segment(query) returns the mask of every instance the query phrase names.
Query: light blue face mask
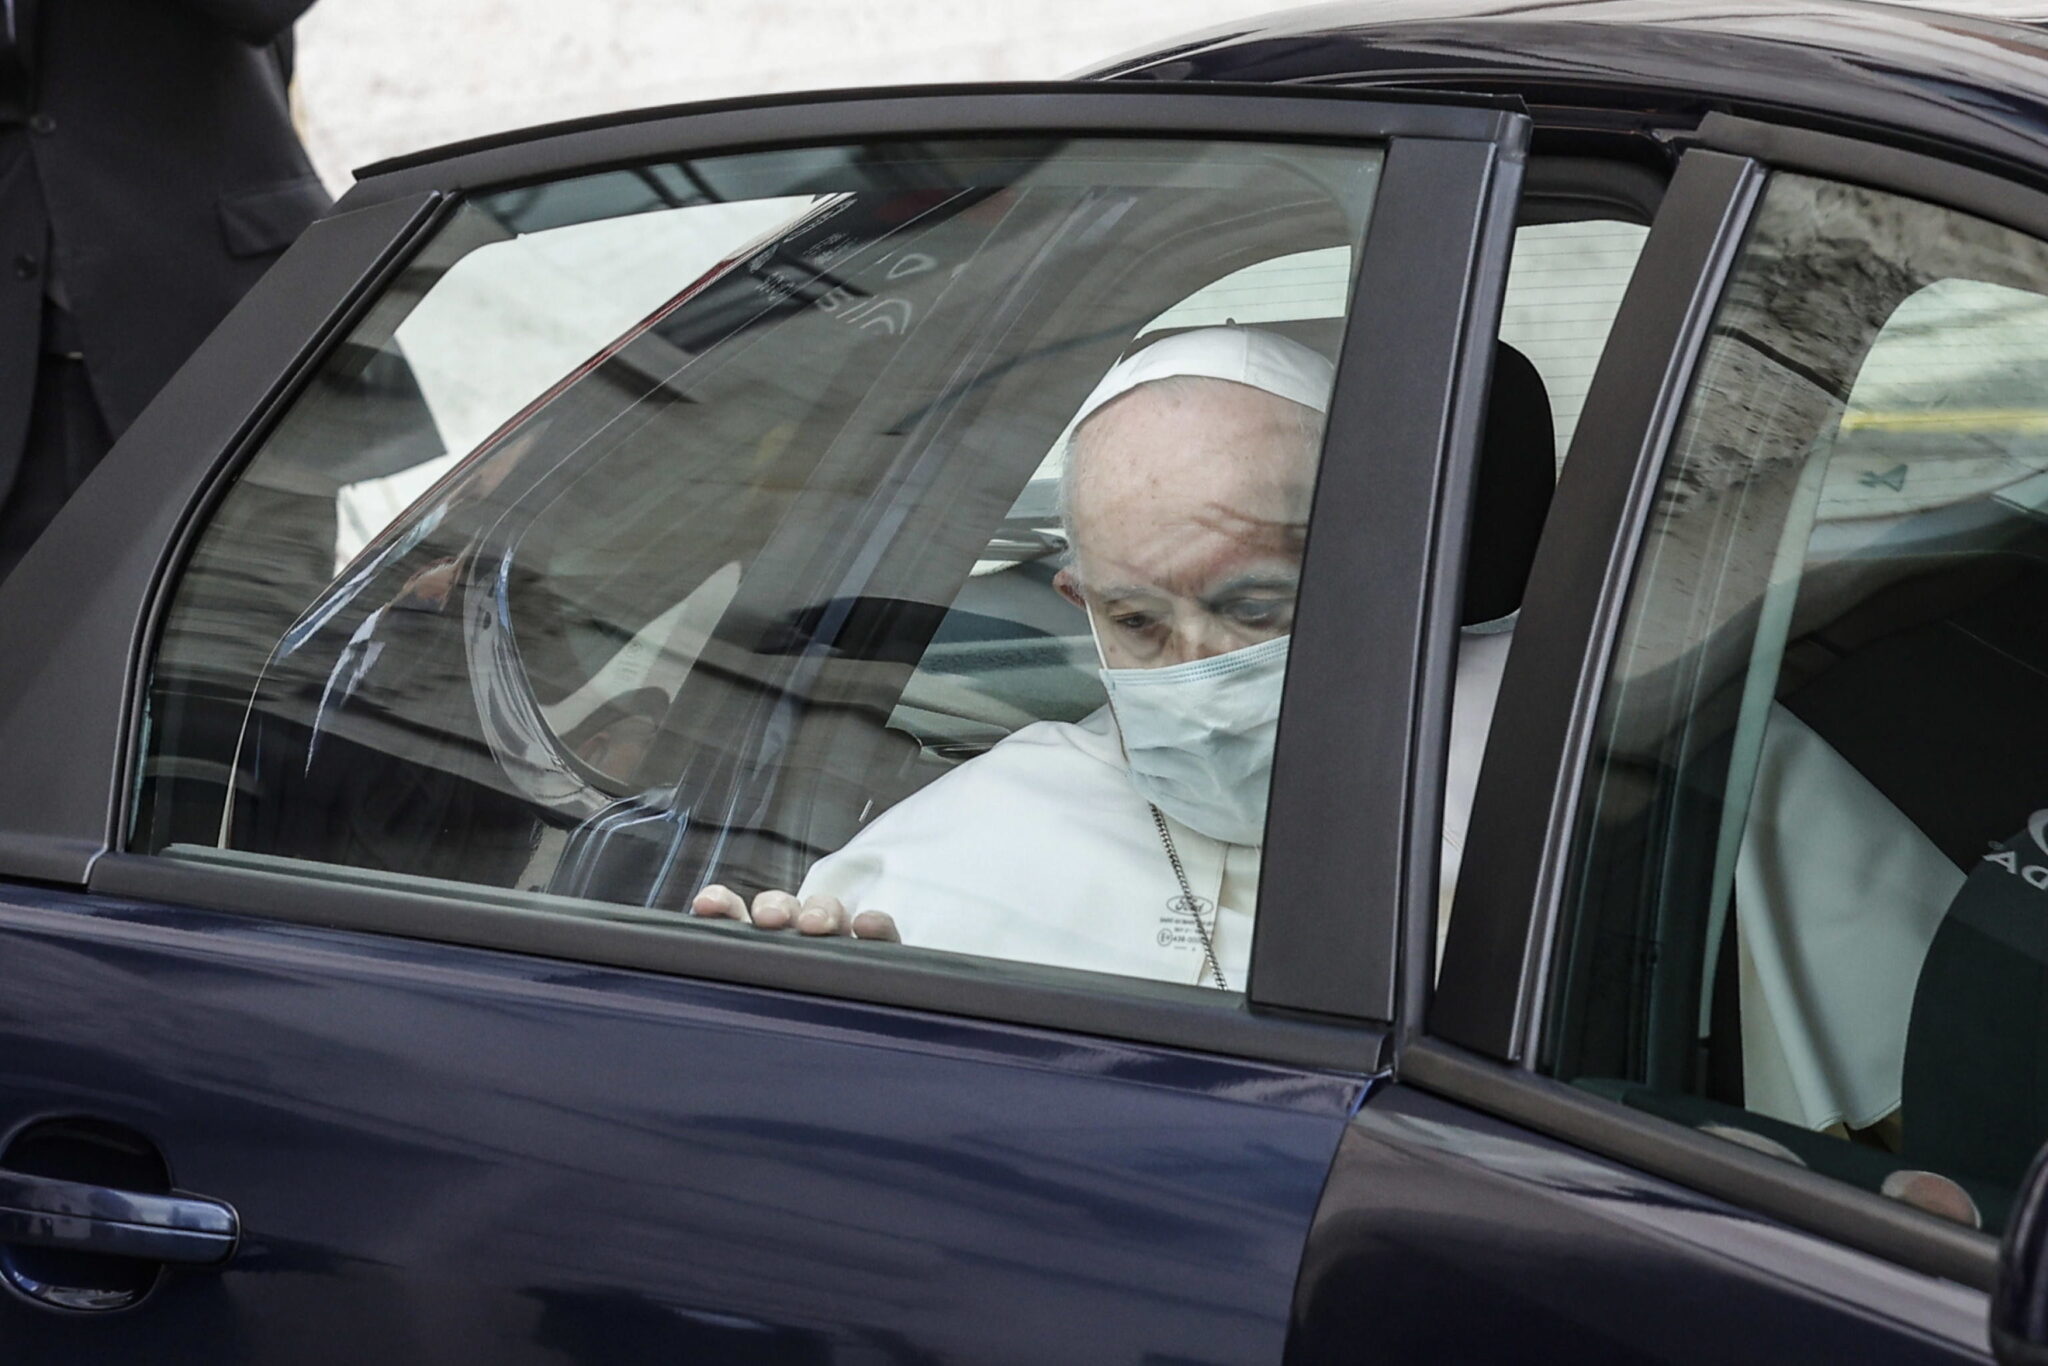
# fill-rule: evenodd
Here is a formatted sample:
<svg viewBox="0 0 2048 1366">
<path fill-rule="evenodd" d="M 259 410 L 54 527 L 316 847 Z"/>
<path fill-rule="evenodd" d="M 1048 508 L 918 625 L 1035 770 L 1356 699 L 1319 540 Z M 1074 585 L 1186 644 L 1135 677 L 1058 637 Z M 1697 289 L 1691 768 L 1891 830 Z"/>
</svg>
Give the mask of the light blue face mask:
<svg viewBox="0 0 2048 1366">
<path fill-rule="evenodd" d="M 1255 845 L 1261 841 L 1265 823 L 1275 737 L 1290 638 L 1284 637 L 1185 664 L 1150 669 L 1099 669 L 1122 739 L 1132 781 L 1143 798 L 1188 828 L 1230 844 Z"/>
</svg>

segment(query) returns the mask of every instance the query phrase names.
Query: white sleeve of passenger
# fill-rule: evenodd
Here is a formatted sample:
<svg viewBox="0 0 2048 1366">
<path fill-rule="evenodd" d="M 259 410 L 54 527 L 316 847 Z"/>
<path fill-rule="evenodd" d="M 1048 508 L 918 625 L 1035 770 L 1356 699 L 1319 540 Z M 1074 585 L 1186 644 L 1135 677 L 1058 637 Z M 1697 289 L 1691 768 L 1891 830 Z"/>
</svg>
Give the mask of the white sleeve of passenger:
<svg viewBox="0 0 2048 1366">
<path fill-rule="evenodd" d="M 1741 979 L 1746 1107 L 1813 1130 L 1838 1122 L 1864 1128 L 1899 1105 L 1907 1031 L 1918 976 L 1929 945 L 1965 875 L 1918 828 L 1822 738 L 1784 708 L 1772 706 L 1735 873 L 1735 899 L 1744 968 Z"/>
<path fill-rule="evenodd" d="M 1440 857 L 1436 949 L 1439 964 L 1449 928 L 1450 910 L 1461 869 L 1474 794 L 1512 634 L 1508 631 L 1460 633 L 1447 757 Z"/>
</svg>

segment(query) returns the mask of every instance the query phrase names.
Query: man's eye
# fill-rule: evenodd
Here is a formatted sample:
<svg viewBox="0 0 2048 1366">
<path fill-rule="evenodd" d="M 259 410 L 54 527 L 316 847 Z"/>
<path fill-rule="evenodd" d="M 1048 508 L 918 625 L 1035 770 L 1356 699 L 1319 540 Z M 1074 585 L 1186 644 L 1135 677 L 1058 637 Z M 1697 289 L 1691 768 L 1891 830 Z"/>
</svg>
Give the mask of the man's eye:
<svg viewBox="0 0 2048 1366">
<path fill-rule="evenodd" d="M 1158 621 L 1156 614 L 1133 612 L 1117 614 L 1111 618 L 1112 622 L 1119 630 L 1132 634 L 1144 634 L 1156 628 Z"/>
<path fill-rule="evenodd" d="M 1225 614 L 1239 624 L 1251 626 L 1269 626 L 1286 620 L 1292 609 L 1292 600 L 1278 599 L 1241 599 L 1226 605 Z"/>
</svg>

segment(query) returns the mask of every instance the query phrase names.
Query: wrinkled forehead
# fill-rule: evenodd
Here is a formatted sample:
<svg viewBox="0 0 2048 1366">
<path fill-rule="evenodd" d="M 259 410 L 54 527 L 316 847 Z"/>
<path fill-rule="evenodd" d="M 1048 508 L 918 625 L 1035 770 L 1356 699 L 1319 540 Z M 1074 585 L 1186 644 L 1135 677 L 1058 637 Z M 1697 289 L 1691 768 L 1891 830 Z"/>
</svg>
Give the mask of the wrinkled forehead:
<svg viewBox="0 0 2048 1366">
<path fill-rule="evenodd" d="M 1248 385 L 1212 378 L 1179 376 L 1147 383 L 1119 397 L 1085 420 L 1074 433 L 1065 474 L 1070 496 L 1068 511 L 1093 513 L 1137 495 L 1162 495 L 1182 488 L 1195 496 L 1247 498 L 1262 503 L 1294 500 L 1313 479 L 1320 443 L 1321 415 L 1303 405 Z"/>
<path fill-rule="evenodd" d="M 1233 542 L 1244 555 L 1298 557 L 1316 470 L 1321 418 L 1314 410 L 1250 386 L 1211 378 L 1177 377 L 1137 387 L 1089 417 L 1077 430 L 1066 473 L 1068 531 L 1078 558 L 1117 558 L 1179 539 L 1204 539 L 1211 553 L 1225 553 Z"/>
</svg>

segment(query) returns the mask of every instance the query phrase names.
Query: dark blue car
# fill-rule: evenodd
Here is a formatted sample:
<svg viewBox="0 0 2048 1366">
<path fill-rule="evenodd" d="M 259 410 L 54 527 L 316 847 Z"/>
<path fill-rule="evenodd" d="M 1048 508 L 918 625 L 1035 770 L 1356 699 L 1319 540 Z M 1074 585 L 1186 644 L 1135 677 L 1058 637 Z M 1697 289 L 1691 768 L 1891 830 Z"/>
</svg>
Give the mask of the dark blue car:
<svg viewBox="0 0 2048 1366">
<path fill-rule="evenodd" d="M 2048 36 L 2026 26 L 1853 4 L 1611 3 L 1330 5 L 1192 38 L 1073 83 L 846 92 L 666 109 L 497 137 L 371 167 L 191 359 L 0 591 L 0 1355 L 10 1362 L 1795 1362 L 2048 1361 L 2048 1191 L 2029 1172 L 2048 1131 Z M 1118 700 L 1153 663 L 1198 683 L 1285 635 L 1272 760 L 1211 796 L 1264 817 L 1264 837 L 1221 834 L 1133 796 L 1142 746 Z M 1097 499 L 1161 557 L 1258 544 L 1261 573 L 1111 589 Z M 1162 534 L 1140 510 L 1278 442 L 1295 469 Z M 1088 492 L 1116 403 L 1128 442 L 1214 458 L 1115 501 Z M 1230 645 L 1128 665 L 1188 600 Z M 1277 418 L 1240 438 L 1211 380 Z"/>
</svg>

